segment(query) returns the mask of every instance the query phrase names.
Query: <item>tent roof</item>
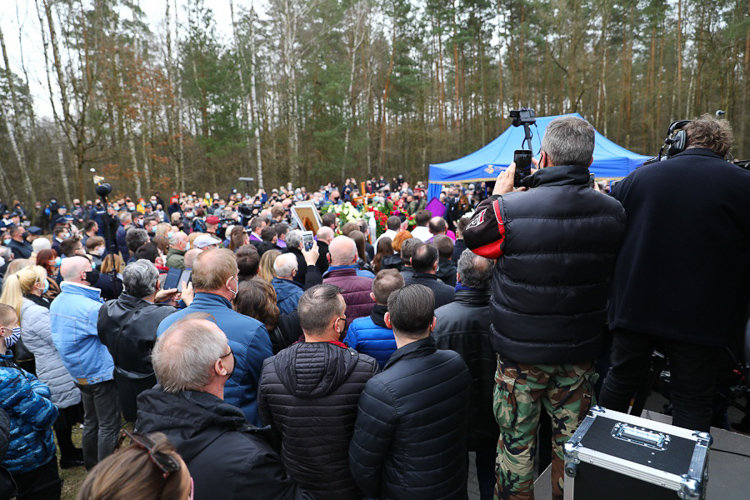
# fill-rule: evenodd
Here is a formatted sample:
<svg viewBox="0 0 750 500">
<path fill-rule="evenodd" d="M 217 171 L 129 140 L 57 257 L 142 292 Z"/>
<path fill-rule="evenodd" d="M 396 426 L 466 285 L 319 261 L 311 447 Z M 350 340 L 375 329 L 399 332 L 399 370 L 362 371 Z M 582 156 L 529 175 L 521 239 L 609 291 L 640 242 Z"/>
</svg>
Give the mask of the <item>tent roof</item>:
<svg viewBox="0 0 750 500">
<path fill-rule="evenodd" d="M 429 165 L 429 183 L 444 183 L 493 180 L 512 162 L 514 151 L 521 148 L 521 144 L 524 138 L 524 128 L 511 126 L 493 141 L 482 148 L 462 158 L 449 162 Z M 595 130 L 594 161 L 590 169 L 598 179 L 623 178 L 649 158 L 632 152 L 616 144 Z M 561 116 L 572 116 L 583 118 L 577 113 L 565 115 L 544 117 L 537 117 L 536 126 L 532 126 L 532 149 L 536 155 L 540 149 L 542 137 L 549 122 Z"/>
</svg>

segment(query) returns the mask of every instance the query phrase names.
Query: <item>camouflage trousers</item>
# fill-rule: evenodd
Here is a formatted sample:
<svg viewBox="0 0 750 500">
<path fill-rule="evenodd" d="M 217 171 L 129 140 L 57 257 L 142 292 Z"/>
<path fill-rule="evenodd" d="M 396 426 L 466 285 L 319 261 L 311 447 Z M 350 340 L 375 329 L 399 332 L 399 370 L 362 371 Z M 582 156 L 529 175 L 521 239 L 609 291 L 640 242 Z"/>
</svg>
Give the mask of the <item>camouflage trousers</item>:
<svg viewBox="0 0 750 500">
<path fill-rule="evenodd" d="M 594 370 L 594 361 L 577 364 L 543 365 L 532 365 L 517 363 L 499 356 L 493 402 L 494 414 L 500 428 L 496 469 L 497 482 L 495 492 L 495 499 L 533 500 L 533 465 L 537 441 L 537 431 L 542 405 L 552 419 L 552 487 L 553 499 L 562 498 L 564 461 L 563 446 L 573 434 L 594 402 L 594 384 L 598 377 Z"/>
</svg>

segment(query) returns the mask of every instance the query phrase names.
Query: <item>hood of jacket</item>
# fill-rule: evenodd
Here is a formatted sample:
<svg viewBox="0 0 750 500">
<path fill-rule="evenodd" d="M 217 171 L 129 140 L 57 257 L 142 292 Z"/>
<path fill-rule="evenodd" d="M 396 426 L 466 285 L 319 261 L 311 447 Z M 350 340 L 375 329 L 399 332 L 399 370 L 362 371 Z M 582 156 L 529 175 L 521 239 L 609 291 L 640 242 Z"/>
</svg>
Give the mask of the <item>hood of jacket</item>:
<svg viewBox="0 0 750 500">
<path fill-rule="evenodd" d="M 224 433 L 241 431 L 260 432 L 260 430 L 247 422 L 242 410 L 211 394 L 194 391 L 183 391 L 173 394 L 164 392 L 158 384 L 155 388 L 145 391 L 139 395 L 137 404 L 138 408 L 135 428 L 139 432 L 164 432 L 183 458 L 188 463 Z"/>
<path fill-rule="evenodd" d="M 277 375 L 286 389 L 297 397 L 304 399 L 311 399 L 325 396 L 333 392 L 346 381 L 354 370 L 359 360 L 359 354 L 355 350 L 337 342 L 300 342 L 278 353 L 274 364 Z"/>
</svg>

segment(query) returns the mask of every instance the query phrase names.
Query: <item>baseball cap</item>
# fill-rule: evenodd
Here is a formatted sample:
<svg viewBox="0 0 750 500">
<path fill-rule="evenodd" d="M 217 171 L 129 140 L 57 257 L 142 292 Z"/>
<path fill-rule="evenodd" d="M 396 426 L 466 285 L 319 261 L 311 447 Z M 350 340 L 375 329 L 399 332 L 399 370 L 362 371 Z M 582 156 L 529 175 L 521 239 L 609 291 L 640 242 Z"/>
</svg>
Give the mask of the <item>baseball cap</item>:
<svg viewBox="0 0 750 500">
<path fill-rule="evenodd" d="M 199 236 L 195 239 L 194 244 L 195 247 L 201 249 L 214 245 L 221 243 L 221 241 L 207 234 Z"/>
</svg>

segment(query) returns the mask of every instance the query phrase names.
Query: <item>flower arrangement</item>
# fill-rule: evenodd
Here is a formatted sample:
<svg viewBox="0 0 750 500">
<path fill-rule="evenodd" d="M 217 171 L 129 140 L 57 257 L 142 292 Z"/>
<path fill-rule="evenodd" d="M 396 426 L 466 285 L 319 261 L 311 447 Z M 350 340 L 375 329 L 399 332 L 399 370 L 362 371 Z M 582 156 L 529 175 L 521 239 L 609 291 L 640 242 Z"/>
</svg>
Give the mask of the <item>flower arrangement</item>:
<svg viewBox="0 0 750 500">
<path fill-rule="evenodd" d="M 375 236 L 378 237 L 386 231 L 387 226 L 386 224 L 388 216 L 385 212 L 377 207 L 368 206 L 364 207 L 360 210 L 349 202 L 340 205 L 328 204 L 320 208 L 321 215 L 327 213 L 335 213 L 338 219 L 340 228 L 350 222 L 356 222 L 360 220 L 365 220 L 372 229 L 373 225 L 371 221 L 374 221 L 375 232 Z"/>
</svg>

